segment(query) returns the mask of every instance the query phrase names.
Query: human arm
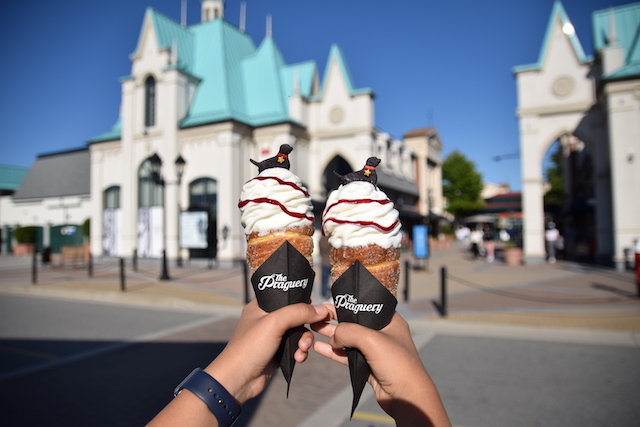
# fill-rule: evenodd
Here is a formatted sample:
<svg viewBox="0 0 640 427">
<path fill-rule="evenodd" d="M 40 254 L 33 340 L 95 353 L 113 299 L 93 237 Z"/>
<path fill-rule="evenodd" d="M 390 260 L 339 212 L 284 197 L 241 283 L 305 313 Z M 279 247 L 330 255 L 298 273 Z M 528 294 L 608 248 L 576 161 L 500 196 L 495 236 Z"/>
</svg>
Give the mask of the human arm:
<svg viewBox="0 0 640 427">
<path fill-rule="evenodd" d="M 244 308 L 238 324 L 229 342 L 221 354 L 203 370 L 217 380 L 234 398 L 241 405 L 262 392 L 277 367 L 274 356 L 280 345 L 282 337 L 287 330 L 305 324 L 318 322 L 329 317 L 327 306 L 314 306 L 307 304 L 296 304 L 287 306 L 268 314 L 259 308 L 257 303 L 254 299 Z M 218 422 L 203 401 L 185 388 L 181 393 L 177 396 L 151 421 L 150 426 L 168 425 L 201 426 L 217 426 Z M 294 357 L 297 362 L 305 362 L 313 342 L 313 334 L 307 330 L 299 341 Z"/>
<path fill-rule="evenodd" d="M 373 371 L 368 380 L 372 387 L 377 401 L 383 410 L 396 420 L 397 426 L 451 426 L 450 422 L 435 385 L 424 367 L 411 337 L 408 323 L 396 312 L 389 325 L 378 331 L 357 324 L 344 322 L 337 324 L 322 322 L 313 324 L 312 328 L 329 339 L 328 343 L 317 341 L 312 345 L 317 353 L 346 365 L 348 364 L 345 348 L 356 348 L 361 351 Z M 335 309 L 331 308 L 331 317 L 336 320 Z"/>
</svg>

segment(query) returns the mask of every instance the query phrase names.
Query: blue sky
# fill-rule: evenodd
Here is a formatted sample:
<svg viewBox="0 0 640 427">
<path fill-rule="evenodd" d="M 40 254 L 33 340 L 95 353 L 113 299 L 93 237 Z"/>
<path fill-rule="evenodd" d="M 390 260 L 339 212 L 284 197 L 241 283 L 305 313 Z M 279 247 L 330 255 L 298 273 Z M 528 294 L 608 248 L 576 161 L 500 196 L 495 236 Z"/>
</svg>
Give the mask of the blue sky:
<svg viewBox="0 0 640 427">
<path fill-rule="evenodd" d="M 287 63 L 315 60 L 323 73 L 332 43 L 338 44 L 342 49 L 356 86 L 372 88 L 376 94 L 376 126 L 397 138 L 412 129 L 434 125 L 438 128 L 444 147 L 444 156 L 457 148 L 475 163 L 487 182 L 508 182 L 515 191 L 521 189 L 519 159 L 494 162 L 493 157 L 518 152 L 518 138 L 516 86 L 512 71 L 513 66 L 536 62 L 554 0 L 488 0 L 484 1 L 388 0 L 247 0 L 247 31 L 258 45 L 265 36 L 266 14 L 272 14 L 273 37 Z M 97 2 L 83 0 L 41 1 L 0 1 L 0 100 L 0 164 L 29 167 L 38 155 L 83 147 L 87 140 L 110 129 L 118 117 L 121 97 L 119 78 L 130 73 L 129 54 L 135 49 L 146 7 L 150 6 L 179 21 L 182 0 L 113 0 Z M 563 4 L 586 53 L 592 54 L 591 12 L 631 2 L 608 0 L 564 0 Z M 227 0 L 226 19 L 235 25 L 239 23 L 240 0 Z M 200 21 L 200 0 L 188 0 L 187 24 Z"/>
</svg>

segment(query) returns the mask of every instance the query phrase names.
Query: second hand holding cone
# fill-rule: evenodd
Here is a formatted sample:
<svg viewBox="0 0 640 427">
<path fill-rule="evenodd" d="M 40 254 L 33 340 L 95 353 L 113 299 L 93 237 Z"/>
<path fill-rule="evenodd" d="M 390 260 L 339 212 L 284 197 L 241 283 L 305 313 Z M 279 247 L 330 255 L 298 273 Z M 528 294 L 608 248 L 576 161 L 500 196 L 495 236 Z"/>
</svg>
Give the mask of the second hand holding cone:
<svg viewBox="0 0 640 427">
<path fill-rule="evenodd" d="M 401 238 L 399 215 L 392 202 L 377 186 L 376 168 L 381 160 L 371 156 L 362 170 L 341 176 L 342 185 L 329 195 L 322 219 L 323 231 L 332 247 L 330 257 L 334 282 L 332 292 L 339 322 L 353 322 L 378 330 L 390 323 L 397 304 L 396 296 L 399 278 L 399 264 Z M 347 349 L 353 396 L 351 417 L 355 411 L 365 384 L 371 372 L 370 368 L 361 352 L 356 349 Z"/>
</svg>

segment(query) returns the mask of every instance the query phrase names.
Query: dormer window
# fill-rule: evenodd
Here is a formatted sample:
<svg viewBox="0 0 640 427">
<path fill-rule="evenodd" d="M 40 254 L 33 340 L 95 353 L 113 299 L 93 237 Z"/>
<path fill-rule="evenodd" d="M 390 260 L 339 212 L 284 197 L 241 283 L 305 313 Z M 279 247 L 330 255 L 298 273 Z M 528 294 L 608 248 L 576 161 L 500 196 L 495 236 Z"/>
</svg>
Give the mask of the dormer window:
<svg viewBox="0 0 640 427">
<path fill-rule="evenodd" d="M 149 76 L 145 82 L 145 121 L 144 123 L 145 127 L 151 127 L 155 125 L 156 91 L 156 85 L 155 80 L 153 76 Z"/>
</svg>

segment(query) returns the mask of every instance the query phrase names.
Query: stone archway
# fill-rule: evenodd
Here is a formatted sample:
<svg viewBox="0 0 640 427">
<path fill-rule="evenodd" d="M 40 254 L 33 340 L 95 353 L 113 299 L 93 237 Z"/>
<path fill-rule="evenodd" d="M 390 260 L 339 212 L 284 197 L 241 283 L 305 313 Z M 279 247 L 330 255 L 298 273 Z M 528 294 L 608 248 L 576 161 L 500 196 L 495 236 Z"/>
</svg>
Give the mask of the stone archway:
<svg viewBox="0 0 640 427">
<path fill-rule="evenodd" d="M 570 141 L 574 136 L 589 145 L 595 162 L 595 196 L 598 255 L 607 252 L 606 229 L 611 227 L 610 200 L 607 204 L 607 194 L 610 190 L 608 144 L 605 116 L 597 104 L 592 58 L 586 56 L 561 3 L 557 1 L 552 11 L 537 63 L 514 67 L 518 93 L 518 112 L 522 177 L 523 233 L 524 258 L 526 263 L 532 264 L 544 262 L 546 256 L 544 237 L 545 226 L 543 197 L 544 193 L 543 158 L 552 143 L 559 139 Z"/>
<path fill-rule="evenodd" d="M 336 173 L 343 175 L 354 171 L 349 163 L 340 155 L 336 155 L 327 165 L 323 173 L 322 184 L 326 197 L 333 190 L 337 188 L 341 183 L 339 179 L 335 174 Z"/>
</svg>

